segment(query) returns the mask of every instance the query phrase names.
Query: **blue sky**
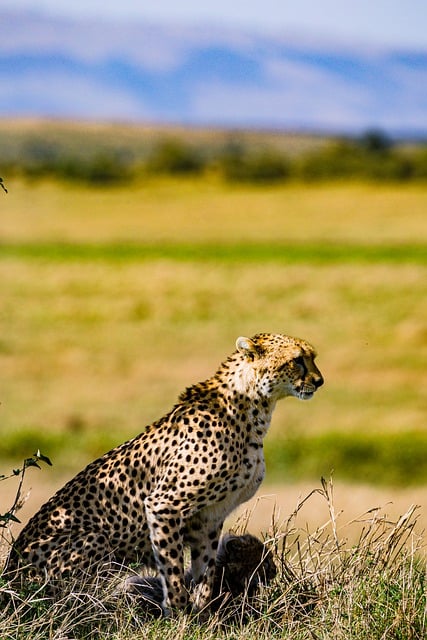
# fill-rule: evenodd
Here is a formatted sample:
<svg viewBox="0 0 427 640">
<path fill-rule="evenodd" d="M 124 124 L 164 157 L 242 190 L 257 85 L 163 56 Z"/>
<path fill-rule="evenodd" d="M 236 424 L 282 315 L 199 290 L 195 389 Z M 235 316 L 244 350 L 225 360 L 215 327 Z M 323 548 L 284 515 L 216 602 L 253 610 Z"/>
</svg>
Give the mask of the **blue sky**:
<svg viewBox="0 0 427 640">
<path fill-rule="evenodd" d="M 246 126 L 339 131 L 360 131 L 375 127 L 407 135 L 427 130 L 427 0 L 360 0 L 350 3 L 343 0 L 214 0 L 0 0 L 3 11 L 0 23 L 0 116 L 71 117 L 188 123 L 206 126 Z"/>
<path fill-rule="evenodd" d="M 182 24 L 208 23 L 215 22 L 229 26 L 244 27 L 261 31 L 292 32 L 304 32 L 310 34 L 336 38 L 341 40 L 372 45 L 417 48 L 427 51 L 427 0 L 360 0 L 356 2 L 347 0 L 148 0 L 2 0 L 2 8 L 26 9 L 76 17 L 95 16 L 118 19 L 144 19 L 163 23 Z"/>
</svg>

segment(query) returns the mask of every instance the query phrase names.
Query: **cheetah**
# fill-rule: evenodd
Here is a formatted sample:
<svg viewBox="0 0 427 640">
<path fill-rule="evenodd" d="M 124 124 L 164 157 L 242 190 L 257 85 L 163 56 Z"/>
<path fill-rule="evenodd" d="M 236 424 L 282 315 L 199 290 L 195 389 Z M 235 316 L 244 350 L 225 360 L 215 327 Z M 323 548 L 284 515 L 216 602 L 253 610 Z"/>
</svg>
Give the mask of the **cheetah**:
<svg viewBox="0 0 427 640">
<path fill-rule="evenodd" d="M 261 585 L 267 586 L 277 575 L 277 569 L 271 552 L 261 540 L 255 536 L 250 534 L 236 535 L 228 532 L 220 540 L 216 557 L 212 596 L 208 611 L 213 613 L 220 610 L 223 614 L 230 604 L 242 595 L 249 601 L 253 599 Z M 154 617 L 159 617 L 162 611 L 163 591 L 161 580 L 156 576 L 132 575 L 126 579 L 122 587 L 122 591 L 139 602 L 143 611 Z M 190 592 L 194 585 L 191 570 L 187 570 L 184 579 L 186 589 Z"/>
<path fill-rule="evenodd" d="M 211 378 L 187 388 L 169 413 L 134 438 L 120 445 L 91 463 L 64 486 L 31 518 L 14 543 L 7 564 L 7 570 L 13 572 L 23 568 L 29 575 L 55 581 L 75 572 L 95 575 L 107 562 L 117 565 L 137 564 L 156 568 L 162 582 L 164 614 L 188 607 L 188 592 L 185 587 L 184 546 L 190 546 L 192 580 L 196 585 L 192 598 L 192 609 L 197 612 L 206 607 L 212 598 L 215 570 L 215 559 L 224 520 L 236 507 L 250 499 L 256 492 L 265 475 L 263 444 L 277 400 L 289 396 L 308 401 L 323 383 L 323 377 L 314 362 L 316 354 L 312 346 L 303 340 L 280 334 L 260 333 L 251 338 L 238 337 L 234 353 L 226 359 Z"/>
<path fill-rule="evenodd" d="M 229 533 L 224 535 L 221 539 L 216 558 L 216 567 L 213 588 L 213 603 L 211 608 L 217 609 L 224 600 L 223 596 L 229 594 L 233 599 L 244 593 L 250 598 L 255 595 L 260 585 L 267 585 L 276 577 L 277 569 L 271 552 L 261 540 L 250 534 L 246 534 L 238 536 Z"/>
</svg>

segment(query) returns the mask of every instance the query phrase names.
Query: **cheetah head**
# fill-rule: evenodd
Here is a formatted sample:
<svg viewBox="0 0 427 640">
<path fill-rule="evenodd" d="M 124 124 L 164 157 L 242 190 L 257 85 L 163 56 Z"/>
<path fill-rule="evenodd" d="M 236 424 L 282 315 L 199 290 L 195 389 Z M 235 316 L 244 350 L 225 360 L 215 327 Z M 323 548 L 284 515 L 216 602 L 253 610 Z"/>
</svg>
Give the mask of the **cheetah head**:
<svg viewBox="0 0 427 640">
<path fill-rule="evenodd" d="M 236 535 L 231 533 L 227 533 L 221 538 L 216 559 L 216 567 L 223 572 L 218 572 L 236 595 L 244 591 L 246 585 L 254 588 L 260 584 L 266 585 L 277 576 L 277 568 L 274 562 L 271 552 L 261 540 L 250 534 Z"/>
<path fill-rule="evenodd" d="M 311 399 L 315 392 L 324 382 L 322 375 L 314 362 L 316 353 L 312 346 L 303 340 L 280 334 L 259 333 L 251 338 L 239 337 L 236 342 L 237 351 L 243 356 L 244 368 L 244 376 L 248 384 L 254 387 L 259 392 L 275 400 L 291 395 L 303 400 Z"/>
</svg>

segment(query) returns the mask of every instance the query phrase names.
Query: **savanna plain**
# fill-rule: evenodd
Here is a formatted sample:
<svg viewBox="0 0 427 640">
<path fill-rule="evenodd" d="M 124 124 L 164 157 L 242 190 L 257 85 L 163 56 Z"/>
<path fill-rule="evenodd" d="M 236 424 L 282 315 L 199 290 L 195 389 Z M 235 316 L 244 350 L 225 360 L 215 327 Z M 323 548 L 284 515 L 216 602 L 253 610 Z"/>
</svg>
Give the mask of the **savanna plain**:
<svg viewBox="0 0 427 640">
<path fill-rule="evenodd" d="M 261 599 L 258 614 L 240 620 L 200 627 L 183 615 L 174 620 L 145 622 L 123 606 L 111 612 L 102 598 L 87 603 L 82 594 L 55 605 L 46 604 L 41 596 L 33 594 L 32 615 L 17 608 L 0 627 L 3 638 L 229 638 L 422 638 L 425 632 L 424 528 L 427 523 L 426 359 L 427 355 L 427 186 L 343 181 L 317 184 L 252 185 L 223 183 L 209 176 L 180 178 L 150 176 L 129 185 L 101 188 L 71 185 L 47 179 L 33 182 L 17 179 L 7 183 L 9 194 L 0 193 L 0 364 L 1 370 L 0 443 L 0 473 L 7 475 L 38 449 L 52 460 L 53 466 L 27 470 L 23 492 L 31 491 L 17 517 L 24 523 L 53 492 L 92 459 L 132 436 L 168 410 L 184 387 L 209 376 L 232 350 L 237 336 L 266 331 L 300 336 L 315 344 L 325 385 L 310 403 L 288 398 L 278 404 L 266 442 L 267 475 L 256 499 L 232 518 L 226 526 L 264 536 L 307 589 L 307 580 L 320 595 L 313 606 L 303 607 L 293 585 L 279 580 Z M 0 514 L 10 508 L 16 489 L 14 477 L 0 484 Z"/>
</svg>

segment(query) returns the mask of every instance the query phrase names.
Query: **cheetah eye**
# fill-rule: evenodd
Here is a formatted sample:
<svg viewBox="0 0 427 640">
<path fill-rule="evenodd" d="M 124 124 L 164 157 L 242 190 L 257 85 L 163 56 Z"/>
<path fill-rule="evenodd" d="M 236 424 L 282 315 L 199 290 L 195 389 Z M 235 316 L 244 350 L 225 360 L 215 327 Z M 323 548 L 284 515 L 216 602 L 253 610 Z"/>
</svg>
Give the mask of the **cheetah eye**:
<svg viewBox="0 0 427 640">
<path fill-rule="evenodd" d="M 305 364 L 303 356 L 299 356 L 294 359 L 294 362 L 298 365 L 304 368 L 305 370 Z"/>
</svg>

